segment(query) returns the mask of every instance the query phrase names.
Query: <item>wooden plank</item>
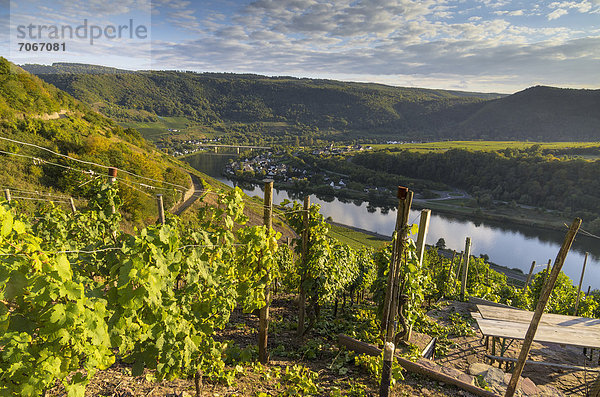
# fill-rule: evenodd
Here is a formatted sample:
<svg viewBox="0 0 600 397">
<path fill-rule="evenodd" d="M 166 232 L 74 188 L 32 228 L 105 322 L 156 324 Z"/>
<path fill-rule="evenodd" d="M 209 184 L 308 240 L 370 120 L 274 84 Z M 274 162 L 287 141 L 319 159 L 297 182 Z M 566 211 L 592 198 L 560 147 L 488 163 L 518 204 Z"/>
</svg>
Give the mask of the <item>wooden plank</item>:
<svg viewBox="0 0 600 397">
<path fill-rule="evenodd" d="M 483 318 L 487 319 L 504 320 L 508 320 L 516 322 L 530 323 L 534 312 L 504 307 L 496 307 L 478 304 L 477 307 Z M 560 326 L 563 327 L 576 327 L 597 328 L 600 333 L 600 319 L 555 314 L 545 313 L 541 316 L 540 324 Z"/>
<path fill-rule="evenodd" d="M 476 306 L 479 305 L 484 305 L 491 306 L 508 308 L 518 310 L 523 310 L 511 306 L 491 301 L 477 297 L 471 296 L 468 298 L 468 302 Z"/>
<path fill-rule="evenodd" d="M 596 348 L 600 348 L 600 332 L 597 328 L 587 329 L 580 327 L 563 327 L 552 325 L 547 325 L 541 324 L 538 328 L 534 341 L 539 342 L 545 342 L 570 345 L 574 346 Z M 521 322 L 483 318 L 479 313 L 471 313 L 475 319 L 483 335 L 488 336 L 498 337 L 524 340 L 529 324 Z"/>
<path fill-rule="evenodd" d="M 564 369 L 580 371 L 596 372 L 600 372 L 600 368 L 593 368 L 581 366 L 561 364 L 555 363 L 550 363 L 538 361 L 527 360 L 526 363 L 528 365 L 537 365 Z M 492 360 L 508 362 L 515 362 L 518 360 L 515 358 L 497 356 L 486 354 L 485 357 Z"/>
<path fill-rule="evenodd" d="M 455 378 L 416 362 L 411 361 L 396 355 L 395 359 L 405 370 L 425 376 L 445 383 L 454 385 L 462 389 L 482 397 L 497 397 L 497 395 L 474 385 Z M 338 334 L 338 344 L 358 353 L 362 353 L 373 356 L 381 356 L 382 351 L 375 346 L 352 338 L 343 334 Z"/>
</svg>

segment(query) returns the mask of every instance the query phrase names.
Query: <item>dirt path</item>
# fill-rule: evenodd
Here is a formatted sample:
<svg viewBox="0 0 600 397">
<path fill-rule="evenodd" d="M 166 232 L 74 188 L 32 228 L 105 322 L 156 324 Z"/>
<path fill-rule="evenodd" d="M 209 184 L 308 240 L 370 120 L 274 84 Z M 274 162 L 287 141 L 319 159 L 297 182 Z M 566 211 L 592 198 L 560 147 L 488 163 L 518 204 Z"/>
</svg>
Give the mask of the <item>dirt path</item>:
<svg viewBox="0 0 600 397">
<path fill-rule="evenodd" d="M 67 109 L 62 109 L 58 112 L 55 112 L 50 114 L 46 114 L 31 116 L 34 118 L 38 118 L 42 120 L 53 120 L 62 118 L 66 118 Z"/>
</svg>

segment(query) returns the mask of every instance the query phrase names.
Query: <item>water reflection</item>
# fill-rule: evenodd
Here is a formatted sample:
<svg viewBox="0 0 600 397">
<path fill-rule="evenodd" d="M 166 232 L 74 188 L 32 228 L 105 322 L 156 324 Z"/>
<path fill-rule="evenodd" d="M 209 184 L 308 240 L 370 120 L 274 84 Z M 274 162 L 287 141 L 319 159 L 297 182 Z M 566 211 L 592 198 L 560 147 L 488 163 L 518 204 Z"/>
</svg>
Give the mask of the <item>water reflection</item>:
<svg viewBox="0 0 600 397">
<path fill-rule="evenodd" d="M 556 231 L 499 222 L 470 220 L 456 216 L 432 213 L 427 243 L 435 244 L 439 238 L 444 238 L 447 247 L 459 251 L 464 248 L 465 237 L 472 237 L 472 255 L 487 254 L 492 262 L 513 268 L 518 268 L 527 273 L 534 259 L 540 266 L 535 271 L 541 271 L 549 259 L 555 259 L 566 231 Z M 311 195 L 311 203 L 321 204 L 321 212 L 326 217 L 330 217 L 336 222 L 390 236 L 394 229 L 396 217 L 396 208 L 379 209 L 363 202 L 347 200 L 342 201 L 330 196 L 319 196 Z M 600 288 L 600 244 L 594 239 L 580 235 L 576 239 L 562 269 L 574 282 L 578 284 L 585 251 L 590 252 L 583 285 L 586 290 L 589 284 L 594 288 Z M 215 177 L 228 185 L 233 186 L 232 182 L 219 175 L 223 166 L 214 166 L 214 162 L 223 161 L 224 155 L 194 163 L 190 162 L 194 167 Z M 274 203 L 278 204 L 287 199 L 301 201 L 303 197 L 302 193 L 274 189 Z M 251 195 L 263 196 L 262 187 L 244 184 L 240 186 L 245 193 Z M 412 210 L 409 219 L 411 223 L 418 223 L 419 211 Z M 212 163 L 205 168 L 201 168 L 207 163 Z M 205 155 L 197 157 L 209 157 Z"/>
</svg>

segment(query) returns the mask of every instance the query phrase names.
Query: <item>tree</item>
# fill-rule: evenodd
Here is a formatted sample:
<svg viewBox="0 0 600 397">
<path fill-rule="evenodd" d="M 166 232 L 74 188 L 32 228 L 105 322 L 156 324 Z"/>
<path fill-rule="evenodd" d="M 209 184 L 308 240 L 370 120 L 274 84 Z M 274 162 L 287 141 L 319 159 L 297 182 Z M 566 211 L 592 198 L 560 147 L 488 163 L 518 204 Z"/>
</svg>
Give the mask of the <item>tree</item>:
<svg viewBox="0 0 600 397">
<path fill-rule="evenodd" d="M 435 245 L 436 248 L 441 249 L 445 249 L 446 247 L 446 243 L 444 238 L 439 238 Z"/>
</svg>

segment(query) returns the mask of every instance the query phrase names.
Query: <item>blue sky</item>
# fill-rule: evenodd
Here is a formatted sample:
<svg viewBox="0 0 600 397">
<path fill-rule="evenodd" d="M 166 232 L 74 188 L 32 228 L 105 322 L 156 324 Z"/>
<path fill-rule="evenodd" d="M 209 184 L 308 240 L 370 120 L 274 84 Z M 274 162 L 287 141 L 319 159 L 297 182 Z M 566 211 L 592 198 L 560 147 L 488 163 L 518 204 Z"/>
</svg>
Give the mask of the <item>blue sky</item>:
<svg viewBox="0 0 600 397">
<path fill-rule="evenodd" d="M 10 33 L 0 38 L 11 43 L 10 60 L 20 63 L 30 62 L 51 63 L 55 61 L 84 62 L 132 69 L 144 68 L 249 73 L 375 82 L 393 85 L 510 93 L 538 84 L 578 88 L 600 89 L 600 0 L 565 1 L 455 0 L 442 1 L 378 0 L 263 0 L 233 1 L 139 0 L 35 1 L 10 2 Z M 15 27 L 21 23 L 79 23 L 84 19 L 99 26 L 122 23 L 132 17 L 138 24 L 149 24 L 151 36 L 143 40 L 99 40 L 92 46 L 85 42 L 68 41 L 69 52 L 40 55 L 15 52 Z"/>
</svg>

